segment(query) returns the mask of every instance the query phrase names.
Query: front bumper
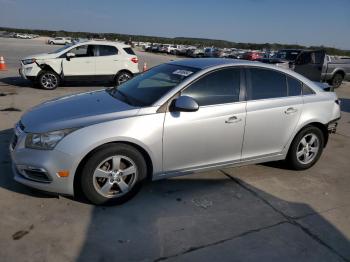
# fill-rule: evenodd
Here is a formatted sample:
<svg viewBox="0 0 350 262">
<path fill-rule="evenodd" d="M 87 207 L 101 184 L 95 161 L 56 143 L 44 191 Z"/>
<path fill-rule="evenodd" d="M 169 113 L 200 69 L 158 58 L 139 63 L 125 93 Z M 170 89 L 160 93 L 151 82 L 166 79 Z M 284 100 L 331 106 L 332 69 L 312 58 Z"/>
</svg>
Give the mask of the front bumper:
<svg viewBox="0 0 350 262">
<path fill-rule="evenodd" d="M 19 74 L 22 78 L 31 80 L 35 79 L 41 70 L 37 65 L 36 63 L 31 63 L 33 64 L 24 65 L 22 62 L 21 65 L 19 69 L 18 70 Z"/>
<path fill-rule="evenodd" d="M 37 150 L 25 148 L 24 144 L 26 133 L 18 134 L 17 131 L 13 138 L 17 141 L 12 141 L 10 145 L 10 154 L 12 162 L 12 168 L 15 180 L 20 183 L 30 187 L 44 191 L 67 195 L 74 195 L 74 188 L 73 184 L 75 171 L 74 160 L 72 156 L 57 150 Z M 69 177 L 59 177 L 58 172 L 63 170 L 69 171 Z M 32 176 L 31 171 L 32 170 L 36 171 L 36 176 Z M 46 175 L 47 179 L 43 179 Z"/>
</svg>

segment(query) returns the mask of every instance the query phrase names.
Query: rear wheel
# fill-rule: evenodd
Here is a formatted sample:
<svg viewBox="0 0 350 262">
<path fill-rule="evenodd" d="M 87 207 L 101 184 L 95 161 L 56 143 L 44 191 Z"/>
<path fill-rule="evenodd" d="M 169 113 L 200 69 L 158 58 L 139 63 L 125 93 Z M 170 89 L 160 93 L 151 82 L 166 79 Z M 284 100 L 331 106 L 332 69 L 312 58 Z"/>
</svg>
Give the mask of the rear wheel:
<svg viewBox="0 0 350 262">
<path fill-rule="evenodd" d="M 310 126 L 303 129 L 294 139 L 290 147 L 288 154 L 287 159 L 286 159 L 291 168 L 297 170 L 304 170 L 309 168 L 315 164 L 318 160 L 322 153 L 324 145 L 324 137 L 322 132 L 318 127 Z"/>
<path fill-rule="evenodd" d="M 147 168 L 146 163 L 141 153 L 133 147 L 125 144 L 114 144 L 102 148 L 90 157 L 82 170 L 81 183 L 82 190 L 87 199 L 89 199 L 92 203 L 97 205 L 108 204 L 121 204 L 134 197 L 141 187 L 141 184 L 147 174 Z"/>
<path fill-rule="evenodd" d="M 131 79 L 133 76 L 132 74 L 126 71 L 121 71 L 123 72 L 118 73 L 115 78 L 115 85 L 118 86 Z"/>
<path fill-rule="evenodd" d="M 336 73 L 333 77 L 331 81 L 331 85 L 335 88 L 341 87 L 339 86 L 341 85 L 344 78 L 344 76 L 340 73 Z"/>
<path fill-rule="evenodd" d="M 38 78 L 38 83 L 41 89 L 51 90 L 55 89 L 59 86 L 60 82 L 60 78 L 55 72 L 51 71 L 45 71 L 41 72 Z"/>
</svg>

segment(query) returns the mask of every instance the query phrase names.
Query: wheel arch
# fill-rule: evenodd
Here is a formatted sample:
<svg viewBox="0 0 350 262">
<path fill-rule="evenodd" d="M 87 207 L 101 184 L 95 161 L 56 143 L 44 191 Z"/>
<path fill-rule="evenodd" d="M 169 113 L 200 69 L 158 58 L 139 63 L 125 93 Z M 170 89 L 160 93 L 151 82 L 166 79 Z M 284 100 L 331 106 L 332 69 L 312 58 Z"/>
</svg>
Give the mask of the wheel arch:
<svg viewBox="0 0 350 262">
<path fill-rule="evenodd" d="M 134 75 L 130 70 L 126 69 L 122 69 L 118 71 L 115 75 L 116 78 L 120 73 L 125 72 L 126 72 L 132 75 L 133 77 Z"/>
<path fill-rule="evenodd" d="M 53 69 L 50 65 L 46 64 L 41 64 L 40 67 L 41 70 L 39 72 L 37 76 L 38 77 L 45 71 L 51 71 L 57 74 L 59 76 L 60 80 L 61 78 L 60 74 L 56 72 L 57 71 Z"/>
<path fill-rule="evenodd" d="M 333 78 L 336 74 L 340 74 L 344 77 L 343 78 L 345 77 L 345 73 L 344 70 L 340 69 L 336 69 L 333 74 Z"/>
<path fill-rule="evenodd" d="M 324 140 L 324 146 L 325 148 L 328 142 L 329 136 L 328 129 L 327 125 L 324 124 L 320 122 L 312 121 L 314 122 L 311 122 L 307 123 L 300 128 L 295 134 L 289 145 L 288 151 L 294 140 L 300 132 L 301 132 L 306 128 L 312 126 L 319 128 L 322 132 Z"/>
<path fill-rule="evenodd" d="M 125 144 L 133 147 L 137 149 L 142 155 L 145 159 L 147 167 L 147 175 L 146 179 L 150 180 L 152 179 L 153 169 L 153 164 L 152 159 L 149 153 L 141 146 L 135 143 L 128 141 L 111 141 L 113 142 L 108 142 L 100 145 L 89 151 L 80 161 L 75 171 L 73 183 L 73 187 L 74 193 L 75 195 L 77 191 L 80 195 L 81 191 L 80 184 L 79 185 L 80 178 L 82 174 L 82 170 L 88 159 L 96 152 L 102 148 L 109 145 L 121 144 Z"/>
</svg>

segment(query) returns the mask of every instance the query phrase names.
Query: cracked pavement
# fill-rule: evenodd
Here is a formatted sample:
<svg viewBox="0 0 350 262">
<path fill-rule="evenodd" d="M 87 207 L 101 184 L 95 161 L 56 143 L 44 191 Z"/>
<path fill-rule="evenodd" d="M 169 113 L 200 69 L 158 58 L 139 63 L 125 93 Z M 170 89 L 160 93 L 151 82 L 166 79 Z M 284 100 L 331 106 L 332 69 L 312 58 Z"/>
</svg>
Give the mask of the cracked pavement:
<svg viewBox="0 0 350 262">
<path fill-rule="evenodd" d="M 52 48 L 35 41 L 7 40 L 0 39 L 0 53 L 10 62 L 8 71 L 0 73 L 0 95 L 0 108 L 16 108 L 22 111 L 0 111 L 0 258 L 2 262 L 15 261 L 205 261 L 350 261 L 350 177 L 349 173 L 350 135 L 350 83 L 346 83 L 336 91 L 342 102 L 342 117 L 336 134 L 332 135 L 320 160 L 312 169 L 297 172 L 289 170 L 280 162 L 225 169 L 148 183 L 134 199 L 122 206 L 110 207 L 95 207 L 77 199 L 47 195 L 13 182 L 8 151 L 12 126 L 29 107 L 49 99 L 67 94 L 99 89 L 95 86 L 65 86 L 49 92 L 32 88 L 16 76 L 16 61 L 24 54 L 38 53 L 39 48 Z M 156 64 L 174 57 L 139 53 L 140 59 Z M 15 47 L 21 51 L 16 53 Z"/>
</svg>

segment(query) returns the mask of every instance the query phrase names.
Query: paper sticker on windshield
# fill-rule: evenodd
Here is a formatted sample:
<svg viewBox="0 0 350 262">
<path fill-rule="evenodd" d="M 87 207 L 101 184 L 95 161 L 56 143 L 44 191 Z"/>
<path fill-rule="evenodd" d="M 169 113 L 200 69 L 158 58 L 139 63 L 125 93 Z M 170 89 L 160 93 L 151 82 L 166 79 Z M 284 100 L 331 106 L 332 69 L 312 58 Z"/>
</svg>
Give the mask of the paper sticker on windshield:
<svg viewBox="0 0 350 262">
<path fill-rule="evenodd" d="M 194 72 L 186 70 L 181 70 L 179 69 L 173 72 L 173 74 L 174 74 L 187 77 L 188 76 L 192 74 Z"/>
</svg>

